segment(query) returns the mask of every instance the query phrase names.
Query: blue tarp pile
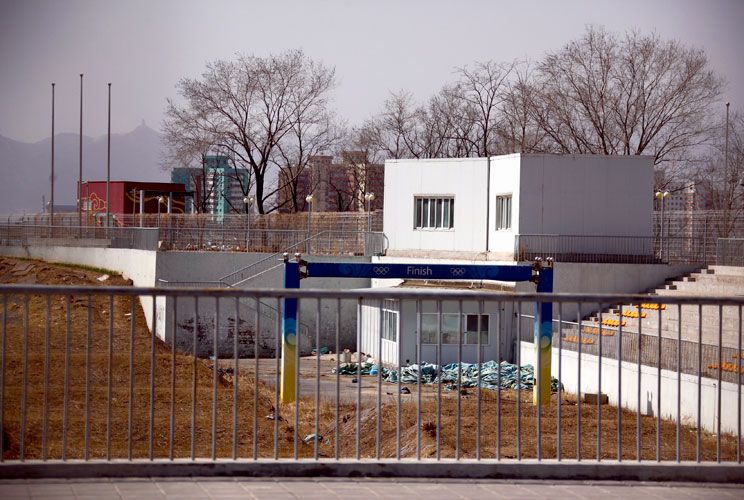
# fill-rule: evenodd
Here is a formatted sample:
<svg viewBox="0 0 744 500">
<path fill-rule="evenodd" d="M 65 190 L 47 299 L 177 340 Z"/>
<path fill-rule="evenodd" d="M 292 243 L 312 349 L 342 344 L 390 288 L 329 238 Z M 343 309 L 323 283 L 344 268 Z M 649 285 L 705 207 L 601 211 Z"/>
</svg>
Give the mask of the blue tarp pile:
<svg viewBox="0 0 744 500">
<path fill-rule="evenodd" d="M 499 380 L 499 370 L 501 375 L 500 386 L 506 389 L 516 389 L 518 382 L 522 390 L 532 390 L 534 383 L 534 369 L 532 365 L 523 365 L 519 374 L 517 365 L 503 361 L 499 364 L 494 361 L 488 361 L 481 364 L 481 388 L 497 389 Z M 457 389 L 458 368 L 462 371 L 461 384 L 462 388 L 474 387 L 478 386 L 478 365 L 471 363 L 454 363 L 442 366 L 441 374 L 436 364 L 423 362 L 421 366 L 421 381 L 425 384 L 433 384 L 438 382 L 439 375 L 446 389 Z M 402 383 L 417 383 L 419 367 L 416 363 L 402 368 L 400 377 Z M 358 367 L 356 363 L 344 363 L 339 366 L 339 374 L 354 375 L 358 374 Z M 398 371 L 383 367 L 382 376 L 385 381 L 391 383 L 398 383 Z M 373 365 L 369 363 L 362 363 L 362 374 L 368 375 Z M 556 392 L 558 388 L 558 380 L 551 377 L 551 391 Z"/>
</svg>

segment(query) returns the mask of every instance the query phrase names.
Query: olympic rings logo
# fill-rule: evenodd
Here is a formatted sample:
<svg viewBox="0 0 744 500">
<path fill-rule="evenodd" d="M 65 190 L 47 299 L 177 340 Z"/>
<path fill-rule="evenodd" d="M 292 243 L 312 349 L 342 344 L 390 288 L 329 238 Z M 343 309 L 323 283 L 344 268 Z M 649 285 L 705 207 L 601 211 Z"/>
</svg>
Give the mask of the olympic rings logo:
<svg viewBox="0 0 744 500">
<path fill-rule="evenodd" d="M 385 267 L 375 267 L 374 266 L 373 271 L 377 276 L 384 276 L 389 272 L 389 268 Z"/>
<path fill-rule="evenodd" d="M 453 276 L 460 277 L 466 274 L 466 269 L 464 268 L 452 268 L 450 271 Z"/>
</svg>

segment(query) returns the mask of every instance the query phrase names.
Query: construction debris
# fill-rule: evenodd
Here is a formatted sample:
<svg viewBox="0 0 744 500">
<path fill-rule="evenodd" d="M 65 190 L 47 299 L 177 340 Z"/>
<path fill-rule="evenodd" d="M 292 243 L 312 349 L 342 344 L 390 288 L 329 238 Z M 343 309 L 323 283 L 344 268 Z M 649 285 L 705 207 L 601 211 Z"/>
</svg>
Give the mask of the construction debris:
<svg viewBox="0 0 744 500">
<path fill-rule="evenodd" d="M 518 375 L 518 366 L 504 361 L 499 364 L 494 361 L 488 361 L 480 364 L 480 387 L 488 389 L 499 389 L 499 371 L 500 373 L 500 387 L 506 389 L 516 389 L 518 384 L 522 390 L 531 390 L 534 385 L 534 367 L 530 365 L 522 365 Z M 440 376 L 446 390 L 457 390 L 458 372 L 461 378 L 460 385 L 464 388 L 478 386 L 479 374 L 478 363 L 451 363 L 442 367 L 441 374 L 437 365 L 425 362 L 421 364 L 420 372 L 421 384 L 438 384 Z M 415 364 L 401 368 L 401 383 L 412 384 L 417 383 L 419 378 L 419 365 Z M 339 374 L 346 375 L 357 375 L 359 368 L 358 363 L 344 363 L 339 366 Z M 382 366 L 382 379 L 389 383 L 398 383 L 398 370 L 392 370 Z M 369 375 L 373 365 L 369 363 L 361 363 L 361 371 L 362 375 Z M 558 380 L 551 377 L 551 390 L 555 393 L 558 389 Z M 335 368 L 331 371 L 335 373 Z"/>
</svg>

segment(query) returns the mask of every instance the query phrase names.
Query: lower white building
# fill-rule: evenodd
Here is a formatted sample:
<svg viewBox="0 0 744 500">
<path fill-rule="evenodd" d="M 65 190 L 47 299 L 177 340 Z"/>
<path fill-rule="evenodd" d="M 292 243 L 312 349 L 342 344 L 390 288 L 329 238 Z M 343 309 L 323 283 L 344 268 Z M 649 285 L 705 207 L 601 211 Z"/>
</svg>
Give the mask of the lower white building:
<svg viewBox="0 0 744 500">
<path fill-rule="evenodd" d="M 461 358 L 463 362 L 474 363 L 478 358 L 478 332 L 481 332 L 482 361 L 501 359 L 512 359 L 515 340 L 512 333 L 514 324 L 512 304 L 487 302 L 483 304 L 480 314 L 480 325 L 478 305 L 474 302 L 463 302 L 462 317 L 457 302 L 441 302 L 441 316 L 436 301 L 423 300 L 421 304 L 421 359 L 426 362 L 443 365 L 456 362 Z M 419 325 L 418 302 L 414 300 L 391 301 L 365 300 L 361 308 L 362 341 L 360 350 L 387 365 L 406 366 L 417 362 L 418 330 Z M 462 353 L 459 352 L 459 321 L 462 321 Z M 441 360 L 438 359 L 440 320 L 441 324 Z"/>
</svg>

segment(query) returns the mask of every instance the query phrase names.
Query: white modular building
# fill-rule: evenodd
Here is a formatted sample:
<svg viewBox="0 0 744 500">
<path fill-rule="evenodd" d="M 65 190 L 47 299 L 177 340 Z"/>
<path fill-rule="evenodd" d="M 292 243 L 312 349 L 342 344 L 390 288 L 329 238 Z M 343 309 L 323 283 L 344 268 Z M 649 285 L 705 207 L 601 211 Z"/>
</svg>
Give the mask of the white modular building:
<svg viewBox="0 0 744 500">
<path fill-rule="evenodd" d="M 384 231 L 389 240 L 389 256 L 420 256 L 444 258 L 468 258 L 468 254 L 486 253 L 488 260 L 519 261 L 529 250 L 530 238 L 540 236 L 542 245 L 552 237 L 553 253 L 566 252 L 652 254 L 653 218 L 653 156 L 635 156 L 513 154 L 487 158 L 404 160 L 386 161 Z M 625 238 L 621 246 L 609 236 Z"/>
</svg>

